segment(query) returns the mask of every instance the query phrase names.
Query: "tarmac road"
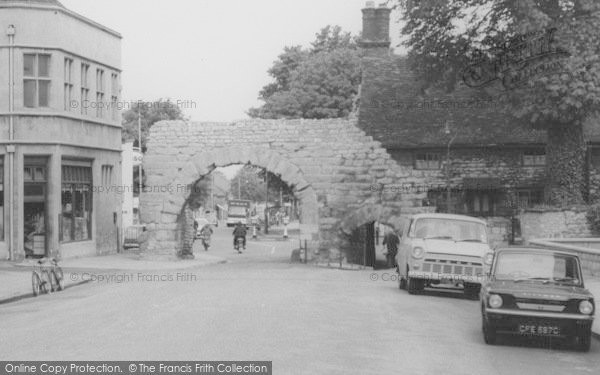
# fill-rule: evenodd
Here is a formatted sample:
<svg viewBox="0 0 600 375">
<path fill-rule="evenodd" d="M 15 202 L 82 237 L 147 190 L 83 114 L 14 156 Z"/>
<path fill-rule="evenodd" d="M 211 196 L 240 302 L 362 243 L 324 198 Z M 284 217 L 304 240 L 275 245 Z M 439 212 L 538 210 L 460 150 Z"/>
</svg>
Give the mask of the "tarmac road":
<svg viewBox="0 0 600 375">
<path fill-rule="evenodd" d="M 272 241 L 256 242 L 249 240 L 246 252 L 238 255 L 232 248 L 231 228 L 218 228 L 208 253 L 228 258 L 228 263 L 178 271 L 123 273 L 62 292 L 0 306 L 0 351 L 4 360 L 262 360 L 273 361 L 273 374 L 600 374 L 600 344 L 595 340 L 590 353 L 579 353 L 557 345 L 549 347 L 542 343 L 510 339 L 493 346 L 485 345 L 481 334 L 478 302 L 464 299 L 461 295 L 433 292 L 414 297 L 398 289 L 390 271 L 356 271 L 329 269 L 289 263 L 290 250 L 297 243 Z"/>
</svg>

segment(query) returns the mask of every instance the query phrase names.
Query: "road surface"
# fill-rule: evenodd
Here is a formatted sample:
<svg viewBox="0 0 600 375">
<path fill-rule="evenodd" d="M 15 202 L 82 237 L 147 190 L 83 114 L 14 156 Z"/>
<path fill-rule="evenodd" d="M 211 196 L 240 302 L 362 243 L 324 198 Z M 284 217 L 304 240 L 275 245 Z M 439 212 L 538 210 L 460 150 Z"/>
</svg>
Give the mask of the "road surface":
<svg viewBox="0 0 600 375">
<path fill-rule="evenodd" d="M 600 345 L 595 340 L 590 353 L 580 353 L 557 346 L 548 347 L 541 343 L 509 339 L 493 347 L 484 344 L 480 329 L 478 302 L 456 295 L 430 292 L 420 296 L 412 296 L 398 289 L 390 271 L 354 271 L 329 269 L 289 263 L 290 250 L 296 242 L 248 242 L 248 249 L 241 255 L 232 250 L 231 228 L 218 228 L 210 253 L 228 258 L 228 263 L 188 270 L 114 275 L 111 282 L 93 282 L 58 293 L 0 306 L 0 352 L 4 360 L 262 360 L 273 361 L 273 374 L 568 374 L 600 374 Z"/>
</svg>

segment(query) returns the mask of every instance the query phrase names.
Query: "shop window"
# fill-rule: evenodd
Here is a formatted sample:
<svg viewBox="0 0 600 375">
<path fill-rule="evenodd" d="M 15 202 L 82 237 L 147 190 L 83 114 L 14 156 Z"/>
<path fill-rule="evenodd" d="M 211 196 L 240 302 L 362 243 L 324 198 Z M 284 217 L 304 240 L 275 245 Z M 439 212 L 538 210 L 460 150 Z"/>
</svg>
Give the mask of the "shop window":
<svg viewBox="0 0 600 375">
<path fill-rule="evenodd" d="M 50 55 L 36 54 L 24 54 L 23 69 L 24 84 L 23 89 L 24 94 L 23 98 L 25 107 L 33 108 L 38 107 L 49 107 L 50 89 Z"/>
<path fill-rule="evenodd" d="M 440 169 L 441 165 L 441 157 L 439 153 L 418 153 L 415 157 L 415 169 Z"/>
<path fill-rule="evenodd" d="M 66 242 L 82 241 L 92 239 L 92 167 L 73 165 L 62 165 L 62 189 L 61 198 L 62 210 L 60 224 L 60 242 Z"/>
<path fill-rule="evenodd" d="M 0 241 L 4 240 L 4 174 L 3 161 L 3 157 L 0 156 Z"/>
<path fill-rule="evenodd" d="M 544 166 L 546 163 L 546 155 L 544 150 L 529 150 L 523 152 L 523 166 Z"/>
<path fill-rule="evenodd" d="M 30 157 L 25 157 L 23 172 L 23 234 L 23 246 L 26 257 L 38 257 L 46 255 L 46 216 L 47 212 L 46 207 L 47 200 L 46 193 L 47 180 L 46 179 L 46 168 L 47 160 L 44 158 Z"/>
</svg>

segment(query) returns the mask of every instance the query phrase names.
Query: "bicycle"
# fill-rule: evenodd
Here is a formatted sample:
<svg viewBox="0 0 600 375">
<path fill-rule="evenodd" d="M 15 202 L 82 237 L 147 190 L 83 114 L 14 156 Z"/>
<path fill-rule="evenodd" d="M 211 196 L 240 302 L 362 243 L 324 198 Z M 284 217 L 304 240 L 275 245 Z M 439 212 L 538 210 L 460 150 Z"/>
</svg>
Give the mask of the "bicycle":
<svg viewBox="0 0 600 375">
<path fill-rule="evenodd" d="M 34 264 L 32 274 L 32 283 L 33 295 L 37 297 L 40 294 L 46 294 L 52 292 L 51 279 L 50 272 L 44 267 L 44 263 L 42 260 L 38 260 L 37 265 Z"/>
<path fill-rule="evenodd" d="M 61 268 L 58 264 L 58 260 L 55 258 L 51 258 L 49 266 L 46 266 L 47 261 L 43 259 L 38 261 L 36 266 L 34 264 L 32 275 L 32 283 L 33 295 L 36 296 L 49 293 L 56 291 L 62 291 L 64 288 L 64 274 Z"/>
<path fill-rule="evenodd" d="M 50 262 L 50 267 L 51 285 L 52 291 L 60 291 L 64 290 L 64 274 L 61 267 L 58 265 L 58 261 L 56 258 L 52 258 Z"/>
</svg>

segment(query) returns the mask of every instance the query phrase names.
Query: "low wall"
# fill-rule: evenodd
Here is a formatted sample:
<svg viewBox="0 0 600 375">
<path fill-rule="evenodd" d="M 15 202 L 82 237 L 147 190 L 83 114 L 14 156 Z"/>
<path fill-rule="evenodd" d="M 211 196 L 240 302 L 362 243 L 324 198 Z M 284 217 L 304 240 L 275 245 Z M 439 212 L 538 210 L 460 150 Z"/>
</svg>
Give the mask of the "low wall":
<svg viewBox="0 0 600 375">
<path fill-rule="evenodd" d="M 529 209 L 523 212 L 519 216 L 521 226 L 522 236 L 525 241 L 535 238 L 571 238 L 592 237 L 592 232 L 586 217 L 587 209 L 585 206 L 580 208 L 559 209 L 557 208 Z"/>
<path fill-rule="evenodd" d="M 584 238 L 562 239 L 555 239 L 545 238 L 543 239 L 532 239 L 528 241 L 528 245 L 539 246 L 559 250 L 565 250 L 577 253 L 581 261 L 583 272 L 586 274 L 594 276 L 600 276 L 600 238 Z"/>
<path fill-rule="evenodd" d="M 511 228 L 511 222 L 509 218 L 501 217 L 488 217 L 486 220 L 489 230 L 489 242 L 491 247 L 501 246 L 507 244 L 510 236 Z"/>
</svg>

